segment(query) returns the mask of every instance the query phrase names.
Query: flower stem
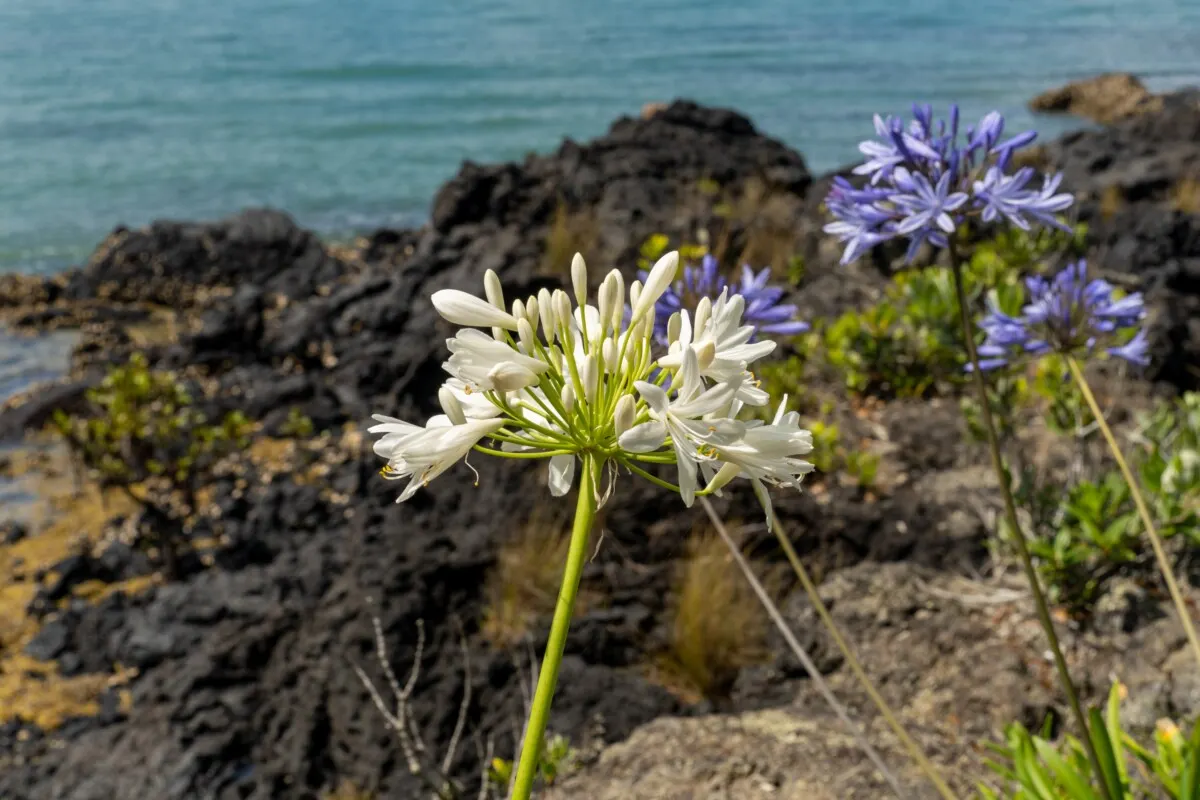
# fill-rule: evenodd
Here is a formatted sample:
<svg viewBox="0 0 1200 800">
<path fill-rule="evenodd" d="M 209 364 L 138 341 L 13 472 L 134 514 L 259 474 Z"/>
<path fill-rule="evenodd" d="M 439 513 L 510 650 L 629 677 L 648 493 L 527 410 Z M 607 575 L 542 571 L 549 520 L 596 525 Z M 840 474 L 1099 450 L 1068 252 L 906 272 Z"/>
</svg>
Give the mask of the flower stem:
<svg viewBox="0 0 1200 800">
<path fill-rule="evenodd" d="M 786 534 L 777 515 L 772 512 L 774 533 L 810 600 L 826 628 L 831 635 L 851 670 L 891 729 L 914 760 L 942 797 L 948 800 L 956 800 L 956 796 L 946 783 L 935 766 L 931 763 L 917 742 L 911 738 L 864 671 L 853 650 L 842 635 Z"/>
<path fill-rule="evenodd" d="M 821 694 L 873 764 L 880 772 L 898 798 L 903 800 L 906 796 L 897 779 L 868 740 L 860 727 L 851 720 L 845 707 L 836 697 L 810 657 L 800 644 L 788 626 L 777 606 L 766 591 L 732 538 L 708 498 L 702 497 L 701 502 L 714 527 L 728 548 L 736 563 L 751 585 L 752 589 L 793 652 L 811 677 Z M 945 794 L 949 800 L 954 800 L 953 794 Z"/>
<path fill-rule="evenodd" d="M 520 758 L 510 800 L 529 800 L 541 760 L 543 739 L 582 573 L 587 554 L 587 546 L 597 507 L 596 488 L 596 473 L 600 468 L 591 452 L 581 455 L 582 464 L 579 494 L 567 558 L 555 611 L 522 745 Z"/>
<path fill-rule="evenodd" d="M 1144 525 L 1170 594 L 1195 655 L 1200 664 L 1200 641 L 1174 574 L 1174 570 L 1167 557 L 1163 545 L 1138 483 L 1120 449 L 1114 435 L 1101 410 L 1078 362 L 1069 355 L 1066 360 L 1072 374 L 1091 410 L 1117 464 L 1129 488 L 1138 512 Z"/>
<path fill-rule="evenodd" d="M 963 266 L 952 238 L 948 248 L 954 280 L 962 330 L 989 446 L 992 464 L 1000 486 L 1006 521 L 1013 535 L 1021 564 L 1032 593 L 1038 618 L 1049 644 L 1061 687 L 1081 733 L 1080 737 L 1104 798 L 1114 800 L 1090 734 L 1089 726 L 1067 666 L 1044 593 L 1030 554 L 1024 532 L 1017 517 L 1015 502 L 1003 463 L 998 436 L 990 406 L 985 378 L 979 364 L 964 283 Z"/>
</svg>

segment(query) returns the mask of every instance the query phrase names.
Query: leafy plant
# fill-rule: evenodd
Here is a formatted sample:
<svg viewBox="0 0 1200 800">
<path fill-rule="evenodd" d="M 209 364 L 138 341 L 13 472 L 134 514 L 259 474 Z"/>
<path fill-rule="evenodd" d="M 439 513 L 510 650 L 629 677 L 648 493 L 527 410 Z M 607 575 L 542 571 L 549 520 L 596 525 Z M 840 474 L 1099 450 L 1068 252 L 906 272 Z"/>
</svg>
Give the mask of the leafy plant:
<svg viewBox="0 0 1200 800">
<path fill-rule="evenodd" d="M 577 757 L 576 751 L 572 748 L 568 739 L 561 735 L 554 735 L 543 743 L 543 752 L 539 763 L 538 774 L 545 785 L 552 785 L 563 774 L 572 768 Z M 488 773 L 488 782 L 501 789 L 505 789 L 510 785 L 514 767 L 513 761 L 498 758 L 494 758 L 489 766 Z"/>
<path fill-rule="evenodd" d="M 1170 798 L 1174 800 L 1200 800 L 1200 721 L 1194 724 L 1190 735 L 1185 737 L 1172 722 L 1159 722 L 1153 751 L 1142 745 L 1122 727 L 1119 714 L 1121 686 L 1113 684 L 1104 713 L 1094 708 L 1089 713 L 1092 739 L 1100 759 L 1103 775 L 1096 775 L 1079 739 L 1069 735 L 1058 747 L 1050 741 L 1047 729 L 1036 735 L 1017 722 L 1007 727 L 1004 743 L 989 746 L 996 758 L 987 764 L 1002 781 L 1001 789 L 980 786 L 981 797 L 989 800 L 1101 800 L 1101 781 L 1107 789 L 1110 800 L 1140 800 L 1144 798 Z"/>
<path fill-rule="evenodd" d="M 191 395 L 173 373 L 151 370 L 143 354 L 134 354 L 127 364 L 113 368 L 98 386 L 87 393 L 90 411 L 77 417 L 58 411 L 52 421 L 87 469 L 95 474 L 103 486 L 116 486 L 140 504 L 150 517 L 149 527 L 157 541 L 168 578 L 177 575 L 176 549 L 182 533 L 183 517 L 197 509 L 196 492 L 217 462 L 230 453 L 246 446 L 251 425 L 239 411 L 214 421 L 194 404 Z"/>
<path fill-rule="evenodd" d="M 858 486 L 865 491 L 874 488 L 880 461 L 878 454 L 869 453 L 865 451 L 852 451 L 845 454 L 846 469 L 849 474 L 856 479 Z"/>
<path fill-rule="evenodd" d="M 280 433 L 285 437 L 305 439 L 311 437 L 314 431 L 314 425 L 312 419 L 303 414 L 298 407 L 292 407 L 289 411 L 287 418 L 280 427 Z"/>
</svg>

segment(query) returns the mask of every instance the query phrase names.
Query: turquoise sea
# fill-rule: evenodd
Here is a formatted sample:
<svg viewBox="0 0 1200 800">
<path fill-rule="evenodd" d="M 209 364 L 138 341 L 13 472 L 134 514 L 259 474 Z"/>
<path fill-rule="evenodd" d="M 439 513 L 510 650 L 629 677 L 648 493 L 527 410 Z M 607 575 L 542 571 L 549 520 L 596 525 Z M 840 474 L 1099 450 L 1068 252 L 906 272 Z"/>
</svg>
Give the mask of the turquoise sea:
<svg viewBox="0 0 1200 800">
<path fill-rule="evenodd" d="M 764 130 L 798 148 L 817 171 L 851 161 L 875 111 L 903 111 L 912 100 L 959 101 L 970 116 L 996 107 L 1011 114 L 1014 126 L 1032 123 L 1022 105 L 1040 89 L 1103 70 L 1131 70 L 1159 89 L 1200 81 L 1200 0 L 858 0 L 727 2 L 708 0 L 609 0 L 603 3 L 374 0 L 4 0 L 0 5 L 0 270 L 50 271 L 77 261 L 115 224 L 139 225 L 155 217 L 208 218 L 260 203 L 283 207 L 305 224 L 334 235 L 385 223 L 420 222 L 436 189 L 464 159 L 495 161 L 554 148 L 562 137 L 588 138 L 602 133 L 618 114 L 638 112 L 643 103 L 683 96 L 744 110 Z M 1076 123 L 1045 119 L 1037 124 L 1048 136 Z"/>
</svg>

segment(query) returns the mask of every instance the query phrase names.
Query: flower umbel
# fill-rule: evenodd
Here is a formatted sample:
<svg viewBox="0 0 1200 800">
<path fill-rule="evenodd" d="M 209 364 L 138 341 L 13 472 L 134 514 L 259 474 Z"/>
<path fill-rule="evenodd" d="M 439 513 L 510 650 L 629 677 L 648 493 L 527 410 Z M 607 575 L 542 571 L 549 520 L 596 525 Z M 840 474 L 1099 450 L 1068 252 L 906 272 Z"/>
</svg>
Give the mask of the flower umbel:
<svg viewBox="0 0 1200 800">
<path fill-rule="evenodd" d="M 660 300 L 668 293 L 679 263 L 673 251 L 629 287 L 628 312 L 623 277 L 614 269 L 600 285 L 596 304 L 589 303 L 586 264 L 577 254 L 572 266 L 573 299 L 566 291 L 542 292 L 506 308 L 499 280 L 490 270 L 485 277 L 485 300 L 453 289 L 434 293 L 433 304 L 448 321 L 487 329 L 464 328 L 446 343 L 451 354 L 442 367 L 451 375 L 437 395 L 444 412 L 421 426 L 377 414 L 375 453 L 386 459 L 385 478 L 410 478 L 398 501 L 405 501 L 473 449 L 488 455 L 548 459 L 551 494 L 566 495 L 574 481 L 577 463 L 587 456 L 594 465 L 616 464 L 679 493 L 688 506 L 699 495 L 712 493 L 737 474 L 752 479 L 758 492 L 765 483 L 797 487 L 811 466 L 797 457 L 811 451 L 811 440 L 782 409 L 774 424 L 744 423 L 734 418 L 743 404 L 765 405 L 769 398 L 757 385 L 749 366 L 775 349 L 772 341 L 753 342 L 752 308 L 763 332 L 794 331 L 793 307 L 778 305 L 781 292 L 765 285 L 768 273 L 745 272 L 738 292 L 723 284 L 714 298 L 702 297 L 694 315 L 680 308 L 661 329 L 667 352 L 653 354 Z M 676 464 L 679 485 L 669 484 L 646 471 L 646 465 Z M 714 264 L 684 280 L 692 287 L 703 281 L 710 291 L 718 286 Z M 696 475 L 702 470 L 710 485 L 701 488 Z"/>
<path fill-rule="evenodd" d="M 979 325 L 988 334 L 985 343 L 979 347 L 980 369 L 998 368 L 1022 357 L 1037 357 L 1051 352 L 1073 356 L 1087 356 L 1097 347 L 1104 347 L 1109 354 L 1143 367 L 1149 363 L 1146 335 L 1140 325 L 1145 316 L 1144 300 L 1139 292 L 1114 300 L 1114 286 L 1101 279 L 1088 280 L 1086 262 L 1081 260 L 1066 267 L 1050 280 L 1037 276 L 1026 279 L 1028 301 L 1019 317 L 1010 316 L 993 307 Z M 1124 343 L 1117 342 L 1120 332 L 1138 328 L 1134 336 Z"/>
<path fill-rule="evenodd" d="M 925 241 L 937 247 L 947 247 L 949 237 L 971 216 L 990 223 L 1001 218 L 1026 231 L 1032 223 L 1063 228 L 1054 215 L 1067 209 L 1073 201 L 1072 195 L 1057 193 L 1061 176 L 1048 176 L 1040 188 L 1028 188 L 1036 172 L 1028 166 L 1008 174 L 1014 152 L 1032 142 L 1036 136 L 1031 130 L 1001 142 L 1005 122 L 998 112 L 989 113 L 960 138 L 958 107 L 951 105 L 948 121 L 934 121 L 930 105 L 913 105 L 914 119 L 907 126 L 898 118 L 874 116 L 878 141 L 865 141 L 858 147 L 867 159 L 852 172 L 869 178 L 866 188 L 855 188 L 845 177 L 836 177 L 825 204 L 836 221 L 825 226 L 825 230 L 847 244 L 841 262 L 849 263 L 884 241 L 899 237 L 909 238 L 908 260 Z"/>
<path fill-rule="evenodd" d="M 669 286 L 655 304 L 654 334 L 657 340 L 664 344 L 668 342 L 668 322 L 673 315 L 686 308 L 695 309 L 702 298 L 714 301 L 724 292 L 745 298 L 744 321 L 764 334 L 790 336 L 806 332 L 811 327 L 806 323 L 795 319 L 797 312 L 796 306 L 781 302 L 785 290 L 769 284 L 770 268 L 764 268 L 757 273 L 748 265 L 743 265 L 739 280 L 730 282 L 720 272 L 717 260 L 713 255 L 705 255 L 699 265 L 686 265 L 682 271 L 682 277 Z M 645 282 L 648 273 L 640 272 L 639 277 Z"/>
</svg>

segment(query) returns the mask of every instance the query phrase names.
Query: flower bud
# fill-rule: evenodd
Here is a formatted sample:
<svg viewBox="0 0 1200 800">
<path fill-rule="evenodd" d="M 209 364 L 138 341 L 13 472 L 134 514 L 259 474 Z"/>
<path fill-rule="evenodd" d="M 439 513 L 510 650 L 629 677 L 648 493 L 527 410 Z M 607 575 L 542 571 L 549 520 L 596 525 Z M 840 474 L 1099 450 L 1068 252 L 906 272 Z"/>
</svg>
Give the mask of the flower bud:
<svg viewBox="0 0 1200 800">
<path fill-rule="evenodd" d="M 504 393 L 515 391 L 537 384 L 539 380 L 538 376 L 529 368 L 511 361 L 501 361 L 491 368 L 487 374 L 488 379 L 495 390 Z"/>
<path fill-rule="evenodd" d="M 734 478 L 742 471 L 739 465 L 731 463 L 725 463 L 717 472 L 709 482 L 706 487 L 707 491 L 717 492 Z"/>
<path fill-rule="evenodd" d="M 569 413 L 573 410 L 576 398 L 574 389 L 572 383 L 566 383 L 561 392 L 560 399 L 565 410 Z"/>
<path fill-rule="evenodd" d="M 452 423 L 456 425 L 466 424 L 466 417 L 462 405 L 450 388 L 446 386 L 442 386 L 439 390 L 438 395 L 439 402 L 443 411 Z"/>
<path fill-rule="evenodd" d="M 536 348 L 535 338 L 535 334 L 531 325 L 527 318 L 522 317 L 518 321 L 518 335 L 523 351 L 527 354 L 533 354 Z"/>
<path fill-rule="evenodd" d="M 614 410 L 614 420 L 615 432 L 618 437 L 631 428 L 634 420 L 635 402 L 632 395 L 626 394 L 619 399 Z"/>
<path fill-rule="evenodd" d="M 573 318 L 573 312 L 569 296 L 562 290 L 556 290 L 554 294 L 555 310 L 555 314 L 558 324 L 565 330 L 569 330 L 572 324 Z"/>
<path fill-rule="evenodd" d="M 514 319 L 519 320 L 526 317 L 526 311 L 525 306 L 522 300 L 517 299 L 513 301 L 512 310 L 512 315 Z"/>
<path fill-rule="evenodd" d="M 517 329 L 516 318 L 482 299 L 458 290 L 447 289 L 434 292 L 431 298 L 434 307 L 443 318 L 452 323 L 459 325 L 477 327 L 497 327 L 512 331 Z"/>
<path fill-rule="evenodd" d="M 712 340 L 707 340 L 702 344 L 695 347 L 698 365 L 701 371 L 707 369 L 712 363 L 715 357 L 716 351 L 715 345 Z"/>
<path fill-rule="evenodd" d="M 681 312 L 674 312 L 668 320 L 667 331 L 667 339 L 669 343 L 676 343 L 679 339 L 682 327 L 682 316 Z"/>
<path fill-rule="evenodd" d="M 503 292 L 500 281 L 497 274 L 492 269 L 488 269 L 485 273 L 484 281 L 485 293 L 488 301 L 494 306 L 502 311 L 506 310 Z"/>
<path fill-rule="evenodd" d="M 580 377 L 585 397 L 586 402 L 590 404 L 595 403 L 599 382 L 599 368 L 595 353 L 586 354 L 580 372 Z"/>
<path fill-rule="evenodd" d="M 640 297 L 642 290 L 642 285 L 640 281 L 635 280 L 631 286 L 629 291 L 630 295 L 630 304 L 635 307 Z M 631 325 L 637 319 L 631 316 Z"/>
<path fill-rule="evenodd" d="M 650 271 L 645 284 L 633 307 L 633 318 L 638 319 L 647 314 L 674 280 L 677 271 L 679 258 L 675 250 L 661 257 Z"/>
<path fill-rule="evenodd" d="M 620 331 L 624 316 L 625 296 L 625 289 L 623 277 L 619 270 L 614 269 L 609 273 L 613 281 L 612 312 L 612 320 L 611 324 L 614 331 Z"/>
<path fill-rule="evenodd" d="M 580 307 L 586 306 L 588 284 L 586 264 L 581 254 L 576 253 L 572 259 L 571 270 L 571 277 L 575 296 L 577 303 Z"/>
<path fill-rule="evenodd" d="M 601 356 L 606 370 L 611 374 L 616 374 L 619 370 L 618 358 L 619 352 L 613 339 L 605 338 L 601 346 Z"/>
<path fill-rule="evenodd" d="M 538 324 L 539 316 L 539 304 L 536 296 L 531 295 L 527 300 L 525 306 L 525 317 L 534 328 Z"/>
<path fill-rule="evenodd" d="M 543 288 L 538 292 L 538 309 L 544 337 L 548 344 L 553 344 L 556 338 L 556 320 L 554 304 L 549 289 Z"/>
<path fill-rule="evenodd" d="M 694 314 L 694 331 L 695 335 L 699 335 L 704 329 L 711 315 L 712 301 L 708 296 L 704 296 L 697 304 Z"/>
<path fill-rule="evenodd" d="M 612 316 L 611 309 L 613 288 L 610 280 L 607 278 L 601 284 L 599 288 L 598 301 L 598 305 L 601 333 L 601 336 L 610 325 Z"/>
</svg>

